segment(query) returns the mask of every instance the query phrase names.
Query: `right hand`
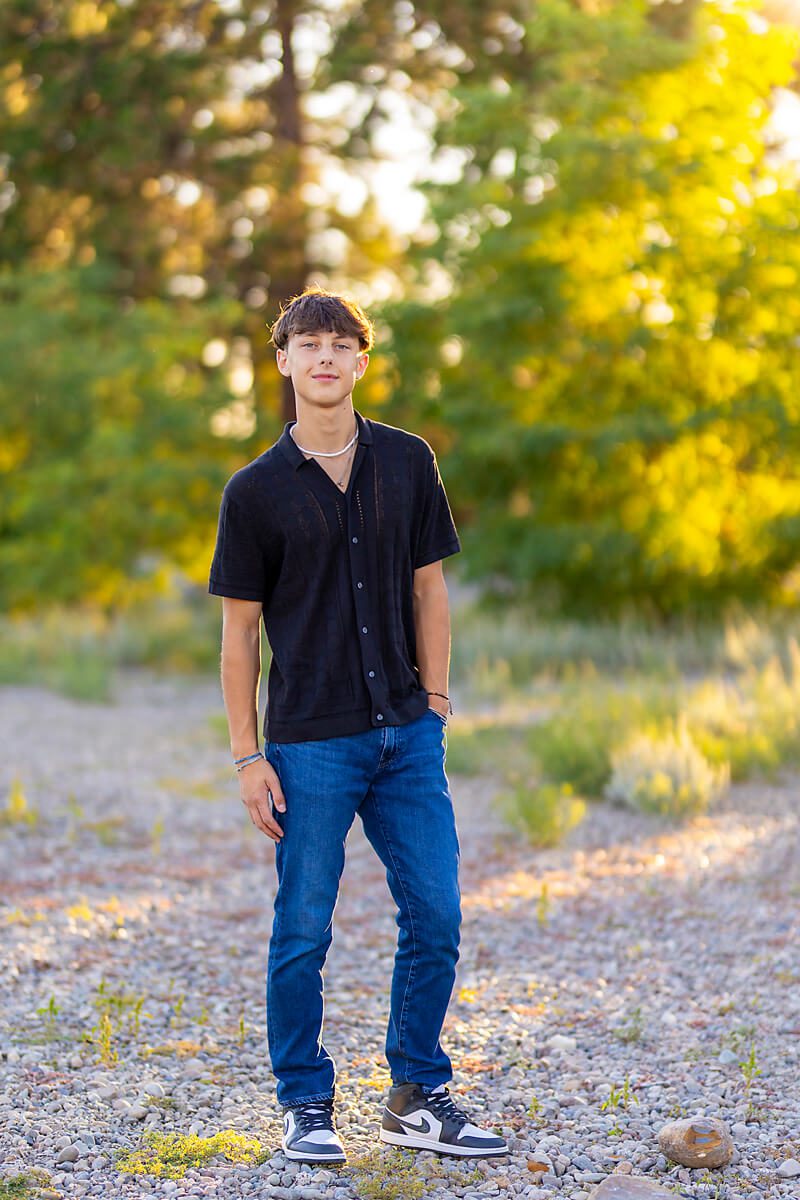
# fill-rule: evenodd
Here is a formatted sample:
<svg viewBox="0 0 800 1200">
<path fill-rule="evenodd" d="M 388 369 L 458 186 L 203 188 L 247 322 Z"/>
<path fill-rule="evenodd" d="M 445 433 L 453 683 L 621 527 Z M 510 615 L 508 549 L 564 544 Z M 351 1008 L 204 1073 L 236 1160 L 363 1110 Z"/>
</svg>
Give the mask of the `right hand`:
<svg viewBox="0 0 800 1200">
<path fill-rule="evenodd" d="M 260 758 L 247 765 L 239 772 L 240 794 L 254 825 L 276 843 L 284 835 L 273 815 L 270 802 L 270 792 L 276 809 L 281 812 L 286 812 L 286 803 L 277 773 L 272 765 L 265 759 Z"/>
</svg>

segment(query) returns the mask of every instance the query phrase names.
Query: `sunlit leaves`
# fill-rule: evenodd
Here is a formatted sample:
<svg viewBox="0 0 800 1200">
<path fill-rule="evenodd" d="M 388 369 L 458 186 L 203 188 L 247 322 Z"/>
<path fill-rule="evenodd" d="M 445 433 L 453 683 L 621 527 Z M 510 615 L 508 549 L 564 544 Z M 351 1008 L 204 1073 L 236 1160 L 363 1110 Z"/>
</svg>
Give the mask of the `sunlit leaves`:
<svg viewBox="0 0 800 1200">
<path fill-rule="evenodd" d="M 579 609 L 613 608 L 639 597 L 662 611 L 712 602 L 734 592 L 773 599 L 781 595 L 783 572 L 799 556 L 800 470 L 797 455 L 799 273 L 797 170 L 775 152 L 768 124 L 771 91 L 792 79 L 798 38 L 789 31 L 754 25 L 746 11 L 703 5 L 690 38 L 670 39 L 655 32 L 640 4 L 616 5 L 595 16 L 557 3 L 539 6 L 527 33 L 538 54 L 539 75 L 516 74 L 503 89 L 460 85 L 458 113 L 438 131 L 443 143 L 462 146 L 468 164 L 457 181 L 429 189 L 441 233 L 436 243 L 418 248 L 421 262 L 434 257 L 451 275 L 451 293 L 438 303 L 430 337 L 399 313 L 393 323 L 397 359 L 412 366 L 403 379 L 409 408 L 423 378 L 412 369 L 449 336 L 464 341 L 460 361 L 442 365 L 435 412 L 456 431 L 443 466 L 463 527 L 471 572 L 510 580 L 522 591 Z M 494 169 L 503 146 L 506 167 Z"/>
</svg>

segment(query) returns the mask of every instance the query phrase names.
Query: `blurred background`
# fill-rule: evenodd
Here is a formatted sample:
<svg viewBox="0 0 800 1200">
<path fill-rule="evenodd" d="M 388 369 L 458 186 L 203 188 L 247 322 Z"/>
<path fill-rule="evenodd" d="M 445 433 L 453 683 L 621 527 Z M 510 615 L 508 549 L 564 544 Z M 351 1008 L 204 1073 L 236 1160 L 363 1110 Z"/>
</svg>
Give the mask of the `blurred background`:
<svg viewBox="0 0 800 1200">
<path fill-rule="evenodd" d="M 449 748 L 454 770 L 512 762 L 516 745 L 526 774 L 532 749 L 547 787 L 592 795 L 608 784 L 612 744 L 631 726 L 673 737 L 670 764 L 684 734 L 710 770 L 725 765 L 741 776 L 795 760 L 798 751 L 800 548 L 800 4 L 621 0 L 396 0 L 7 0 L 0 9 L 0 682 L 43 685 L 77 699 L 106 701 L 122 668 L 214 674 L 219 653 L 219 604 L 205 593 L 221 488 L 230 474 L 273 442 L 293 408 L 276 368 L 267 328 L 284 300 L 310 282 L 351 292 L 377 319 L 377 347 L 354 401 L 363 414 L 421 432 L 435 446 L 465 549 L 448 567 L 454 606 L 454 687 L 469 718 L 454 724 Z M 543 696 L 554 716 L 529 728 Z M 586 742 L 583 775 L 576 763 L 576 733 Z"/>
</svg>

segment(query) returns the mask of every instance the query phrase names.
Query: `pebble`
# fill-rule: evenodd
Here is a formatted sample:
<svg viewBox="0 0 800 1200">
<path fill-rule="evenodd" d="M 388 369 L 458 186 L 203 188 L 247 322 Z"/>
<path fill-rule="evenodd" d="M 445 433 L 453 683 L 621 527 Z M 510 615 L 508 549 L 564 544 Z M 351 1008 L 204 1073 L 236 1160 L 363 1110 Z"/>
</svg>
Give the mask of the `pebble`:
<svg viewBox="0 0 800 1200">
<path fill-rule="evenodd" d="M 489 780 L 452 777 L 462 848 L 462 1002 L 452 1008 L 443 1040 L 457 1074 L 450 1091 L 483 1124 L 502 1127 L 513 1152 L 505 1159 L 471 1164 L 419 1154 L 414 1160 L 428 1200 L 595 1200 L 644 1199 L 709 1193 L 702 1176 L 659 1155 L 657 1135 L 666 1123 L 690 1117 L 724 1121 L 736 1139 L 739 1161 L 714 1177 L 721 1200 L 800 1200 L 792 1159 L 800 1117 L 796 987 L 765 984 L 765 946 L 775 975 L 794 972 L 798 930 L 792 884 L 800 875 L 800 817 L 790 783 L 735 785 L 720 809 L 680 827 L 594 803 L 565 846 L 536 851 L 502 824 Z M 121 672 L 115 704 L 93 706 L 89 741 L 84 706 L 36 689 L 0 688 L 0 723 L 15 753 L 0 759 L 0 798 L 17 772 L 42 815 L 38 826 L 0 835 L 0 878 L 22 913 L 34 913 L 31 897 L 46 898 L 45 919 L 2 926 L 0 977 L 5 980 L 0 1031 L 1 1176 L 23 1171 L 33 1160 L 51 1166 L 50 1188 L 59 1195 L 118 1200 L 356 1200 L 351 1173 L 288 1162 L 279 1150 L 257 1170 L 219 1159 L 176 1182 L 116 1173 L 116 1154 L 137 1147 L 148 1129 L 209 1135 L 226 1128 L 257 1137 L 268 1150 L 280 1145 L 280 1113 L 266 1055 L 262 988 L 274 890 L 272 848 L 245 822 L 225 771 L 226 751 L 209 731 L 222 714 L 216 681 L 159 679 Z M 387 1073 L 381 1051 L 396 929 L 382 869 L 357 822 L 348 839 L 346 868 L 326 976 L 326 1040 L 341 1070 L 337 1106 L 351 1163 L 364 1154 L 386 1157 L 376 1138 Z M 98 987 L 143 998 L 138 1032 L 123 1023 L 114 1038 L 119 1060 L 107 1066 L 79 1035 L 96 1023 Z M 23 1041 L 51 994 L 57 999 L 62 1042 Z M 737 1065 L 753 1043 L 761 1072 L 746 1094 Z M 108 845 L 81 822 L 118 820 Z M 70 816 L 69 795 L 78 797 L 85 816 Z M 48 729 L 48 756 L 38 753 L 41 726 Z"/>
<path fill-rule="evenodd" d="M 800 1176 L 800 1161 L 794 1158 L 788 1158 L 778 1168 L 778 1174 L 781 1178 L 790 1179 Z"/>
</svg>

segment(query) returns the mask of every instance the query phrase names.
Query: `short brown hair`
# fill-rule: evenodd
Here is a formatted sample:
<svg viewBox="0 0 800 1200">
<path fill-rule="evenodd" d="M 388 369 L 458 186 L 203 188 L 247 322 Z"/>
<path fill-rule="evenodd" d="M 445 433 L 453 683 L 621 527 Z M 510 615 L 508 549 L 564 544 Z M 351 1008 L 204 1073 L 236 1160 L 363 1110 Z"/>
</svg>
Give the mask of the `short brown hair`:
<svg viewBox="0 0 800 1200">
<path fill-rule="evenodd" d="M 330 331 L 340 335 L 357 338 L 362 352 L 370 351 L 374 341 L 373 325 L 359 304 L 350 298 L 318 287 L 310 286 L 284 304 L 278 317 L 271 327 L 271 340 L 278 349 L 285 349 L 291 336 L 296 333 Z"/>
</svg>

